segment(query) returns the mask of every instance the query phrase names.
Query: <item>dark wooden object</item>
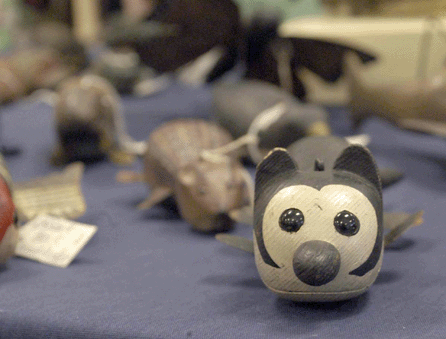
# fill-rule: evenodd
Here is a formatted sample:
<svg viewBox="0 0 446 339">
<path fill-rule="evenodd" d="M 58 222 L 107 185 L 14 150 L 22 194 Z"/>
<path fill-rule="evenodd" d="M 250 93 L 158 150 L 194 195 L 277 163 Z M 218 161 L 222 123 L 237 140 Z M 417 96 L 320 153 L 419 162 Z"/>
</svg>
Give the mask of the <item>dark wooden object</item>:
<svg viewBox="0 0 446 339">
<path fill-rule="evenodd" d="M 234 138 L 238 138 L 246 134 L 253 122 L 261 113 L 279 103 L 284 103 L 286 108 L 283 115 L 259 134 L 259 148 L 268 151 L 275 147 L 286 147 L 304 136 L 319 135 L 330 135 L 330 129 L 326 111 L 317 105 L 301 104 L 293 95 L 282 88 L 267 82 L 255 80 L 245 80 L 235 84 L 224 84 L 215 87 L 213 91 L 213 111 L 216 121 L 231 133 Z"/>
<path fill-rule="evenodd" d="M 217 77 L 235 64 L 239 46 L 240 32 L 240 26 L 238 8 L 231 0 L 159 0 L 154 11 L 140 26 L 153 22 L 155 33 L 159 31 L 157 24 L 173 25 L 178 28 L 177 34 L 166 34 L 161 31 L 153 36 L 147 35 L 147 39 L 141 39 L 141 28 L 135 25 L 132 33 L 129 26 L 127 33 L 123 35 L 121 26 L 111 27 L 107 34 L 106 41 L 111 47 L 119 47 L 126 46 L 135 50 L 139 55 L 143 63 L 161 73 L 173 71 L 215 47 L 220 45 L 225 51 L 225 56 L 209 76 L 209 80 Z"/>
<path fill-rule="evenodd" d="M 280 86 L 291 92 L 299 98 L 304 99 L 306 94 L 304 85 L 298 75 L 299 68 L 306 68 L 319 76 L 327 82 L 336 82 L 343 73 L 343 61 L 347 52 L 353 52 L 364 62 L 374 61 L 375 57 L 366 51 L 362 51 L 353 47 L 315 39 L 299 38 L 284 38 L 279 36 L 277 30 L 280 23 L 280 17 L 266 13 L 257 15 L 252 21 L 247 30 L 246 62 L 247 66 L 246 78 L 264 80 Z"/>
</svg>

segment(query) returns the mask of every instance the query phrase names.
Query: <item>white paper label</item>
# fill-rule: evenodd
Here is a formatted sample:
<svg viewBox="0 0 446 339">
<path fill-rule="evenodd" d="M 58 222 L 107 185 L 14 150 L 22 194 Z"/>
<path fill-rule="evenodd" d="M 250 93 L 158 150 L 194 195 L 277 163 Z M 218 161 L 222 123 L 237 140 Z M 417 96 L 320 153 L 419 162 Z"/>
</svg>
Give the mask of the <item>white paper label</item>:
<svg viewBox="0 0 446 339">
<path fill-rule="evenodd" d="M 19 231 L 19 241 L 16 248 L 16 255 L 50 265 L 66 268 L 91 238 L 97 230 L 97 226 L 89 225 L 45 215 L 41 215 L 24 225 Z"/>
</svg>

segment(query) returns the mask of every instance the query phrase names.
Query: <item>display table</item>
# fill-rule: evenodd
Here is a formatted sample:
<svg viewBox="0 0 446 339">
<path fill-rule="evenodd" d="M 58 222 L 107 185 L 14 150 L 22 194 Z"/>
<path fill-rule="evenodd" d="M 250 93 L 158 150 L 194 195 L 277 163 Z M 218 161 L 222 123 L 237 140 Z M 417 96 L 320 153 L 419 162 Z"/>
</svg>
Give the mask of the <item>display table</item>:
<svg viewBox="0 0 446 339">
<path fill-rule="evenodd" d="M 358 132 L 370 134 L 372 140 L 370 147 L 380 166 L 396 167 L 405 171 L 406 177 L 400 182 L 384 191 L 385 210 L 413 212 L 420 209 L 425 211 L 424 224 L 409 231 L 385 252 L 383 266 L 376 282 L 366 294 L 350 301 L 325 304 L 304 304 L 280 300 L 263 286 L 255 267 L 253 256 L 219 243 L 211 236 L 196 233 L 175 214 L 159 206 L 147 211 L 138 211 L 135 205 L 147 196 L 147 188 L 141 184 L 117 184 L 114 177 L 121 168 L 107 161 L 86 166 L 82 186 L 87 204 L 87 213 L 78 221 L 98 226 L 98 231 L 70 266 L 65 269 L 52 267 L 22 258 L 13 258 L 0 272 L 0 338 L 314 338 L 445 338 L 446 332 L 446 140 L 399 130 L 383 121 L 370 120 Z M 28 106 L 18 103 L 2 109 L 3 139 L 7 145 L 18 145 L 23 149 L 20 155 L 6 159 L 14 180 L 26 180 L 59 170 L 48 163 L 55 136 L 50 108 L 42 104 Z M 134 138 L 140 140 L 161 123 L 176 117 L 208 117 L 211 105 L 210 89 L 190 89 L 175 86 L 149 99 L 123 99 L 129 131 Z M 345 135 L 352 134 L 345 110 L 334 108 L 330 110 L 335 133 Z M 252 238 L 252 231 L 248 225 L 237 225 L 234 234 Z M 141 169 L 141 162 L 136 162 L 132 169 Z"/>
</svg>

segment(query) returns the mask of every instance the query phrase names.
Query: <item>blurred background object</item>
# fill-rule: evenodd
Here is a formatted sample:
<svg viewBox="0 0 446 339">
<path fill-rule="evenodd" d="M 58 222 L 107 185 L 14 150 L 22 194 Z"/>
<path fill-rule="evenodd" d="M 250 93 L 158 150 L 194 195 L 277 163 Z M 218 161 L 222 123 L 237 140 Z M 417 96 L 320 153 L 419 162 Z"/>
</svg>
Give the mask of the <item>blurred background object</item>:
<svg viewBox="0 0 446 339">
<path fill-rule="evenodd" d="M 106 44 L 111 47 L 129 47 L 137 52 L 143 64 L 150 66 L 159 73 L 170 72 L 175 70 L 217 46 L 221 46 L 225 51 L 223 56 L 218 62 L 213 74 L 208 75 L 210 81 L 232 67 L 236 63 L 239 46 L 240 26 L 238 8 L 231 0 L 177 0 L 169 1 L 163 0 L 149 1 L 121 2 L 122 12 L 113 19 L 108 20 L 105 37 Z M 136 10 L 142 8 L 140 15 L 135 15 Z"/>
<path fill-rule="evenodd" d="M 446 44 L 441 35 L 446 32 L 443 26 L 432 24 L 433 19 L 423 18 L 424 15 L 441 15 L 446 1 L 434 0 L 417 1 L 413 0 L 337 0 L 148 0 L 78 0 L 24 0 L 20 7 L 21 15 L 30 28 L 30 39 L 33 43 L 57 48 L 65 64 L 76 65 L 78 71 L 92 64 L 93 71 L 107 78 L 123 93 L 132 93 L 141 80 L 150 90 L 140 92 L 154 93 L 166 87 L 172 79 L 185 83 L 191 83 L 190 78 L 198 78 L 197 84 L 214 81 L 237 65 L 242 65 L 246 78 L 263 80 L 279 85 L 302 99 L 332 105 L 345 105 L 349 99 L 347 82 L 343 79 L 342 62 L 345 52 L 354 50 L 366 62 L 377 59 L 374 65 L 365 69 L 366 76 L 370 81 L 387 83 L 408 81 L 421 76 L 431 76 L 441 70 L 446 50 Z M 213 49 L 218 49 L 218 53 L 209 53 L 205 74 L 189 76 L 185 81 L 182 67 L 189 68 L 190 64 Z M 155 79 L 166 72 L 169 76 L 169 82 L 165 78 Z"/>
<path fill-rule="evenodd" d="M 0 54 L 5 52 L 9 50 L 13 45 L 13 41 L 16 37 L 18 32 L 18 28 L 20 20 L 20 16 L 18 8 L 18 2 L 14 0 L 0 0 Z"/>
<path fill-rule="evenodd" d="M 101 5 L 100 0 L 77 0 L 71 2 L 72 10 L 73 11 L 72 15 L 74 27 L 74 34 L 78 41 L 84 45 L 89 46 L 94 44 L 97 42 L 99 34 L 101 27 Z"/>
<path fill-rule="evenodd" d="M 432 76 L 442 71 L 446 55 L 445 22 L 443 18 L 433 19 L 419 17 L 415 18 L 353 17 L 315 17 L 290 20 L 282 24 L 279 28 L 279 35 L 285 38 L 316 39 L 332 43 L 348 46 L 373 53 L 379 59 L 363 69 L 364 77 L 372 84 L 394 84 Z M 349 100 L 348 82 L 344 79 L 335 84 L 328 84 L 315 74 L 307 69 L 300 69 L 299 75 L 305 85 L 308 100 L 331 105 L 345 105 Z"/>
<path fill-rule="evenodd" d="M 361 48 L 361 45 L 352 44 L 347 40 L 338 40 L 330 39 L 324 34 L 299 34 L 301 30 L 307 28 L 304 21 L 313 19 L 299 19 L 282 23 L 280 12 L 272 12 L 268 11 L 255 13 L 246 29 L 246 78 L 251 79 L 259 79 L 279 85 L 302 100 L 308 99 L 306 85 L 302 79 L 300 74 L 303 70 L 310 71 L 325 83 L 334 83 L 340 78 L 343 72 L 342 65 L 344 56 L 349 50 L 358 54 L 363 62 L 375 60 L 373 49 Z M 286 25 L 296 29 L 289 34 L 283 34 L 283 26 L 288 27 Z M 322 33 L 324 25 L 322 23 Z M 348 30 L 348 24 L 345 29 Z"/>
<path fill-rule="evenodd" d="M 368 15 L 394 17 L 401 17 L 442 16 L 446 13 L 446 1 L 442 0 L 321 0 L 322 5 L 328 14 L 335 15 Z"/>
<path fill-rule="evenodd" d="M 284 16 L 284 20 L 286 20 L 297 17 L 321 15 L 323 8 L 321 2 L 317 0 L 235 0 L 240 9 L 241 16 L 244 18 L 251 18 L 257 11 L 280 11 Z"/>
</svg>

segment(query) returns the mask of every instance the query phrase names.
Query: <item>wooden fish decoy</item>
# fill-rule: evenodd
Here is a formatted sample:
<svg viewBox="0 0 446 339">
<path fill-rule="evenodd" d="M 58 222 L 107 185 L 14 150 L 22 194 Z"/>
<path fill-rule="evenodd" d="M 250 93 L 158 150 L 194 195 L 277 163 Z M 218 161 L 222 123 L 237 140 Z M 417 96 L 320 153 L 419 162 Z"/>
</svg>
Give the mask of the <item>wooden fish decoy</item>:
<svg viewBox="0 0 446 339">
<path fill-rule="evenodd" d="M 381 268 L 384 245 L 390 243 L 411 226 L 421 223 L 422 212 L 411 214 L 398 214 L 384 219 L 381 180 L 374 158 L 364 146 L 350 145 L 343 139 L 334 137 L 313 137 L 303 139 L 291 145 L 288 149 L 276 148 L 257 166 L 255 181 L 254 223 L 254 241 L 225 234 L 217 235 L 219 240 L 237 248 L 254 252 L 256 265 L 262 280 L 267 287 L 280 297 L 297 301 L 325 302 L 349 299 L 364 293 L 374 282 Z M 385 222 L 392 230 L 385 235 Z"/>
<path fill-rule="evenodd" d="M 173 196 L 178 207 L 181 215 L 194 229 L 203 232 L 226 231 L 232 227 L 233 222 L 228 213 L 250 204 L 249 187 L 252 179 L 234 154 L 223 154 L 220 150 L 232 141 L 230 134 L 214 123 L 197 119 L 178 119 L 166 123 L 151 133 L 147 143 L 147 150 L 143 157 L 145 171 L 141 174 L 125 171 L 118 173 L 117 180 L 121 182 L 129 182 L 142 181 L 148 184 L 151 190 L 150 196 L 139 205 L 139 209 L 147 209 Z"/>
<path fill-rule="evenodd" d="M 343 61 L 346 53 L 354 53 L 364 64 L 373 61 L 376 57 L 367 51 L 361 50 L 349 45 L 318 39 L 298 37 L 283 37 L 280 33 L 281 16 L 277 13 L 259 12 L 251 21 L 250 25 L 246 29 L 246 71 L 245 78 L 250 79 L 257 79 L 269 82 L 277 85 L 292 93 L 300 99 L 304 101 L 307 93 L 304 83 L 299 75 L 299 70 L 306 69 L 314 73 L 327 82 L 336 82 L 343 74 Z"/>
<path fill-rule="evenodd" d="M 446 137 L 446 103 L 444 99 L 446 92 L 446 80 L 444 71 L 431 79 L 417 80 L 400 84 L 369 84 L 362 74 L 362 68 L 359 61 L 355 55 L 349 53 L 345 60 L 345 70 L 349 83 L 351 99 L 349 106 L 354 125 L 357 126 L 367 118 L 374 116 L 384 119 L 401 128 Z"/>
<path fill-rule="evenodd" d="M 305 136 L 320 135 L 330 135 L 331 131 L 328 121 L 328 113 L 321 107 L 313 104 L 305 104 L 298 101 L 293 95 L 282 88 L 267 82 L 256 80 L 244 80 L 234 84 L 224 84 L 215 86 L 213 90 L 213 114 L 216 121 L 231 133 L 234 138 L 238 138 L 250 132 L 262 117 L 263 112 L 280 103 L 284 104 L 284 111 L 277 115 L 276 119 L 258 133 L 259 140 L 258 145 L 263 154 L 259 159 L 251 159 L 255 162 L 260 162 L 269 151 L 275 147 L 286 147 Z"/>
</svg>

